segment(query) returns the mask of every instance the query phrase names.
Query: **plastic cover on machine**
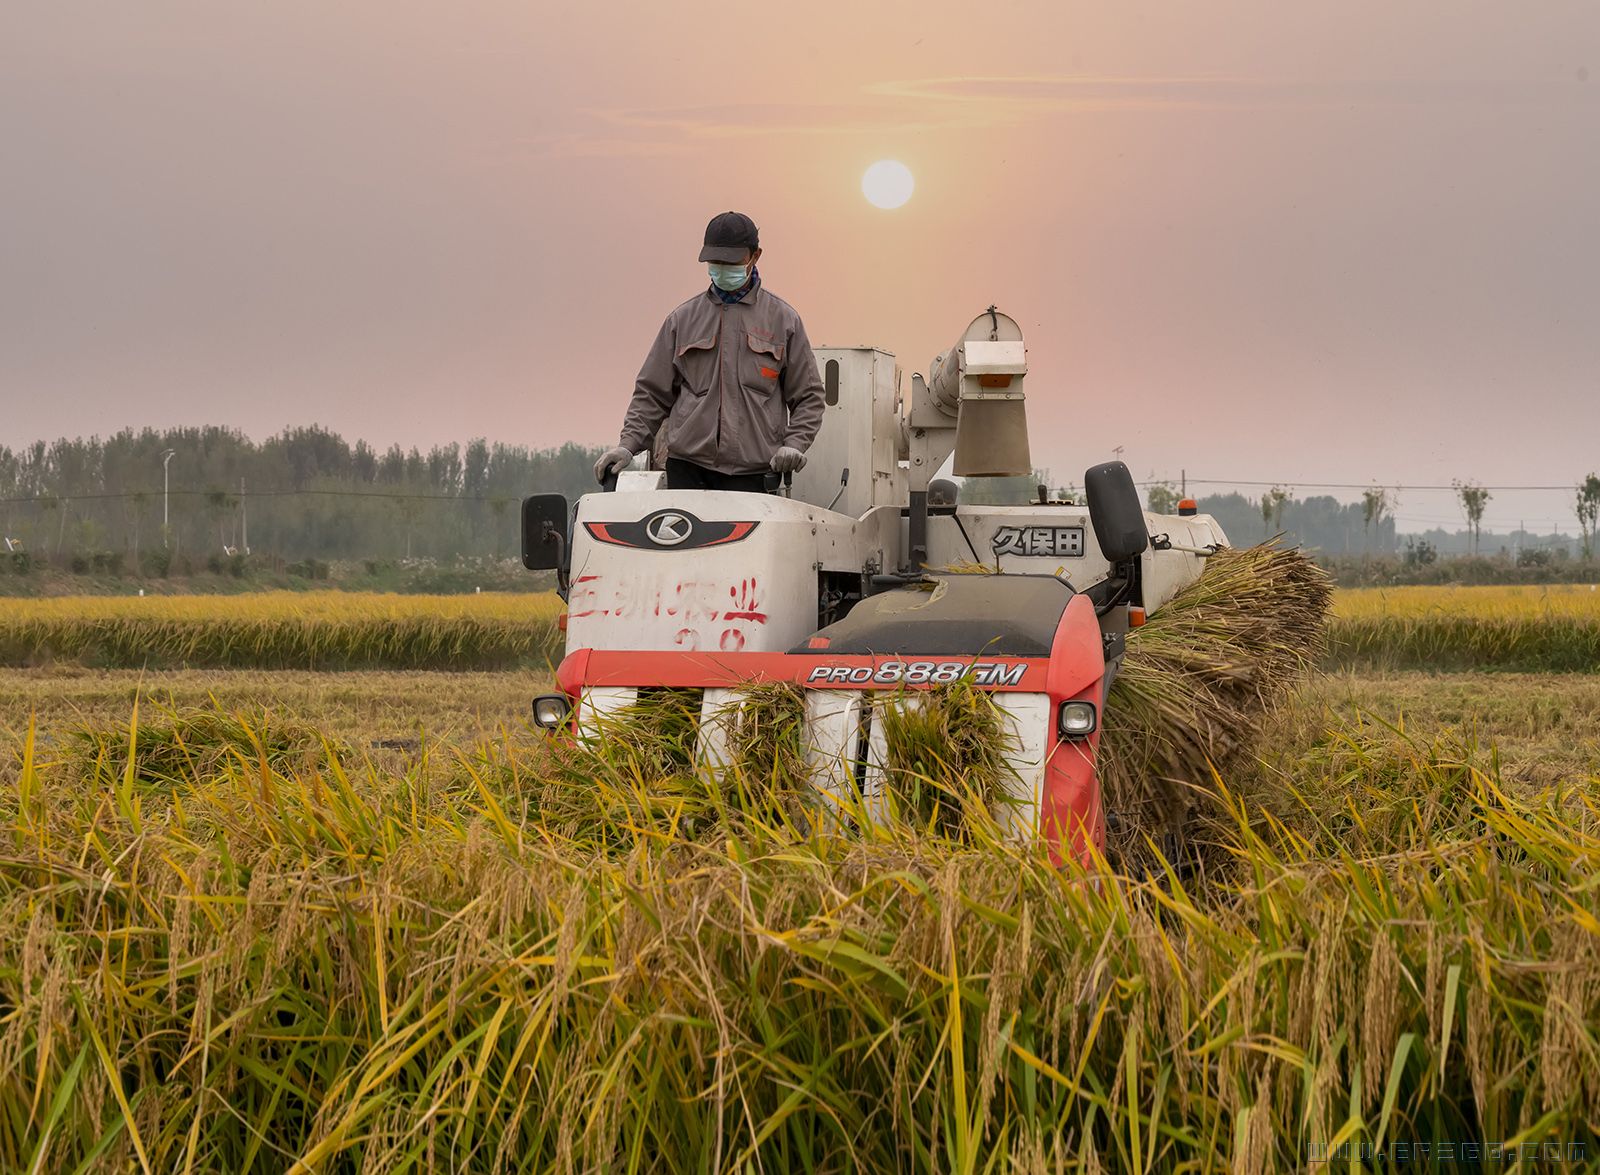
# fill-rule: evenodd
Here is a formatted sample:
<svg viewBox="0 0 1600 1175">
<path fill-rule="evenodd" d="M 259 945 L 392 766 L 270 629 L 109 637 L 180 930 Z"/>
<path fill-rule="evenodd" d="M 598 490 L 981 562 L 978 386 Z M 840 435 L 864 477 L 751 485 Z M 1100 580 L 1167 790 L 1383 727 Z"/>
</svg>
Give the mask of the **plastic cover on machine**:
<svg viewBox="0 0 1600 1175">
<path fill-rule="evenodd" d="M 843 620 L 822 629 L 791 653 L 874 654 L 969 656 L 975 655 L 1049 657 L 1061 616 L 1074 593 L 1069 585 L 1049 576 L 971 574 L 943 576 L 927 584 L 880 593 L 859 602 Z"/>
</svg>

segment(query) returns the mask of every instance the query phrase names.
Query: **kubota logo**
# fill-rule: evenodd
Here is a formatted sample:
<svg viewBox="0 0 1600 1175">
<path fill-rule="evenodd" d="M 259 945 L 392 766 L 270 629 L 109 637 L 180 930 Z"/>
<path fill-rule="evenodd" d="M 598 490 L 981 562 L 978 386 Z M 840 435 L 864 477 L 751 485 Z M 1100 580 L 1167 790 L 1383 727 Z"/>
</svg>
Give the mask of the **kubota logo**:
<svg viewBox="0 0 1600 1175">
<path fill-rule="evenodd" d="M 690 537 L 693 527 L 691 520 L 683 514 L 669 512 L 655 515 L 647 523 L 645 528 L 647 537 L 657 545 L 666 547 L 680 545 Z"/>
<path fill-rule="evenodd" d="M 1026 557 L 1084 557 L 1084 528 L 1080 526 L 1051 527 L 1047 526 L 1002 526 L 995 533 L 990 545 L 996 555 L 1010 555 Z"/>
<path fill-rule="evenodd" d="M 740 540 L 749 535 L 757 526 L 756 521 L 704 521 L 686 511 L 666 509 L 654 512 L 637 521 L 585 522 L 584 526 L 590 536 L 603 543 L 647 550 L 688 550 L 724 544 Z"/>
</svg>

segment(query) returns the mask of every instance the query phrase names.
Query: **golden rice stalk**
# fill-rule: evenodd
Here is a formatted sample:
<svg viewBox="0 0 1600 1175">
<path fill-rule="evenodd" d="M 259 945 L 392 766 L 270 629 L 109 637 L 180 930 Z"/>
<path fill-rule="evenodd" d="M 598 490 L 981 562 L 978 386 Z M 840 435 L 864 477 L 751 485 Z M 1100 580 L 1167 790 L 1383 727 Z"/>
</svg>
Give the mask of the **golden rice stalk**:
<svg viewBox="0 0 1600 1175">
<path fill-rule="evenodd" d="M 597 727 L 585 749 L 591 756 L 598 756 L 610 765 L 625 764 L 636 774 L 646 777 L 662 777 L 682 774 L 692 770 L 702 697 L 700 689 L 640 688 L 636 701 Z"/>
<path fill-rule="evenodd" d="M 131 770 L 135 779 L 148 784 L 165 784 L 191 777 L 206 777 L 228 762 L 263 764 L 274 770 L 287 771 L 314 765 L 328 753 L 348 752 L 337 740 L 328 740 L 318 729 L 296 718 L 280 716 L 263 706 L 229 711 L 213 701 L 209 706 L 185 707 L 146 703 L 150 711 L 141 715 L 136 728 L 122 724 L 84 723 L 65 730 L 64 742 L 75 759 L 118 777 Z"/>
<path fill-rule="evenodd" d="M 735 769 L 733 781 L 740 792 L 738 808 L 765 821 L 783 821 L 798 827 L 809 827 L 805 812 L 812 795 L 808 772 L 804 689 L 793 682 L 761 682 L 742 690 L 736 711 L 728 717 L 727 757 Z"/>
<path fill-rule="evenodd" d="M 1009 757 L 1016 751 L 997 702 L 987 693 L 966 680 L 879 702 L 885 742 L 884 782 L 897 804 L 900 816 L 943 835 L 958 836 L 992 820 L 1011 794 L 1007 782 L 1017 778 Z"/>
<path fill-rule="evenodd" d="M 1243 886 L 1204 888 L 1059 870 L 1043 852 L 979 838 L 819 836 L 780 845 L 749 824 L 711 839 L 687 818 L 700 786 L 675 792 L 621 762 L 567 788 L 568 808 L 527 810 L 547 764 L 509 731 L 459 780 L 338 762 L 276 776 L 264 802 L 261 771 L 183 760 L 173 783 L 145 788 L 76 755 L 39 752 L 32 724 L 0 776 L 0 1170 L 447 1171 L 904 1171 L 1297 1170 L 1335 1136 L 1449 1135 L 1591 1142 L 1600 1090 L 1600 953 L 1591 930 L 1600 916 L 1600 778 L 1521 799 L 1493 753 L 1466 763 L 1426 751 L 1364 757 L 1363 721 L 1328 715 L 1349 761 L 1297 757 L 1285 770 L 1314 835 L 1241 819 L 1215 833 L 1251 873 Z M 1383 809 L 1411 812 L 1410 824 L 1365 819 Z M 1563 1169 L 1585 1163 L 1563 1142 Z M 550 763 L 580 759 L 561 745 Z"/>
<path fill-rule="evenodd" d="M 1130 851 L 1148 835 L 1157 840 L 1181 828 L 1210 785 L 1212 766 L 1222 767 L 1253 744 L 1266 718 L 1322 655 L 1332 591 L 1331 579 L 1301 551 L 1265 544 L 1244 550 L 1224 549 L 1209 559 L 1205 573 L 1129 634 L 1128 649 L 1107 701 L 1108 717 L 1100 747 L 1100 769 L 1108 810 L 1122 819 L 1112 833 L 1113 848 Z"/>
</svg>

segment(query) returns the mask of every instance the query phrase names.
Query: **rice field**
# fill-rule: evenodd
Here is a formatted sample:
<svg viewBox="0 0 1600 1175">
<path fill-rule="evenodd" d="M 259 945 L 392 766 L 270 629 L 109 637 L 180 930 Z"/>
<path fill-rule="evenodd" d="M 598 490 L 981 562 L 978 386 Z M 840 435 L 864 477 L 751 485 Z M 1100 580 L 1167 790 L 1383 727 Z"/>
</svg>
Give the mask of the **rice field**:
<svg viewBox="0 0 1600 1175">
<path fill-rule="evenodd" d="M 1429 1163 L 1441 1170 L 1588 1168 L 1600 1142 L 1600 675 L 1344 669 L 1285 686 L 1316 651 L 1219 578 L 1216 601 L 1147 626 L 1153 660 L 1204 685 L 1186 698 L 1136 676 L 1128 705 L 1179 718 L 1215 751 L 1217 774 L 1159 747 L 1124 762 L 1123 804 L 1185 804 L 1198 851 L 1168 860 L 1153 842 L 1085 872 L 1001 835 L 982 783 L 995 769 L 982 700 L 962 695 L 885 733 L 902 801 L 872 810 L 848 795 L 824 809 L 797 781 L 793 700 L 777 688 L 756 698 L 730 733 L 736 767 L 708 775 L 690 769 L 685 724 L 669 708 L 589 746 L 554 744 L 526 721 L 528 697 L 549 684 L 543 666 L 508 672 L 85 667 L 68 659 L 0 671 L 0 1170 L 974 1172 L 1389 1170 Z M 553 606 L 530 597 L 468 597 L 445 622 L 552 625 Z M 1218 636 L 1283 647 L 1273 665 L 1201 664 L 1190 646 Z M 1338 595 L 1339 625 L 1425 623 L 1421 618 Z M 367 604 L 344 597 L 287 623 L 315 633 Z M 1136 762 L 1191 779 L 1187 794 L 1137 788 Z M 289 602 L 259 600 L 231 622 L 258 625 Z M 1197 717 L 1212 705 L 1244 707 L 1217 733 Z M 1245 699 L 1287 689 L 1288 701 L 1258 714 Z M 1242 720 L 1262 725 L 1247 746 L 1225 737 Z M 193 611 L 156 621 L 205 624 Z"/>
<path fill-rule="evenodd" d="M 0 601 L 0 666 L 81 665 L 97 668 L 379 669 L 546 670 L 563 646 L 556 622 L 563 608 L 554 593 L 429 596 L 334 592 L 266 592 L 252 595 L 159 597 L 76 597 Z M 1337 590 L 1324 661 L 1329 668 L 1600 672 L 1600 591 L 1583 584 L 1542 587 L 1414 587 Z"/>
<path fill-rule="evenodd" d="M 1381 668 L 1419 667 L 1440 670 L 1506 670 L 1564 672 L 1600 672 L 1600 589 L 1587 585 L 1485 587 L 1410 587 L 1338 591 L 1330 634 L 1331 655 L 1336 665 Z"/>
<path fill-rule="evenodd" d="M 62 662 L 107 668 L 208 667 L 329 670 L 393 668 L 501 669 L 524 665 L 545 667 L 561 648 L 556 622 L 562 603 L 553 593 L 432 596 L 329 592 L 274 592 L 229 596 L 71 597 L 0 602 L 0 664 L 18 666 Z"/>
<path fill-rule="evenodd" d="M 1404 586 L 1385 588 L 1342 589 L 1335 594 L 1334 612 L 1338 619 L 1363 620 L 1384 617 L 1411 619 L 1442 615 L 1465 616 L 1483 620 L 1512 620 L 1540 616 L 1591 621 L 1600 616 L 1600 587 L 1583 584 L 1463 586 Z"/>
<path fill-rule="evenodd" d="M 1518 783 L 1517 764 L 1428 714 L 1405 729 L 1342 700 L 1355 681 L 1316 685 L 1281 721 L 1267 753 L 1221 790 L 1209 835 L 1231 867 L 1196 875 L 1089 876 L 997 837 L 971 814 L 961 837 L 919 820 L 860 819 L 824 834 L 755 799 L 760 773 L 710 790 L 648 769 L 661 744 L 561 753 L 517 724 L 396 754 L 367 750 L 321 731 L 315 704 L 291 718 L 215 703 L 130 706 L 109 695 L 10 740 L 0 798 L 0 1169 L 912 1171 L 1276 1170 L 1423 1141 L 1595 1148 L 1600 1087 L 1600 761 L 1550 787 Z M 216 686 L 171 674 L 149 683 L 175 697 Z M 1381 686 L 1396 701 L 1431 680 L 1414 675 Z M 377 694 L 404 684 L 380 673 L 364 684 Z M 522 692 L 519 674 L 497 686 L 509 703 Z M 1593 696 L 1581 734 L 1600 738 Z"/>
<path fill-rule="evenodd" d="M 434 595 L 331 591 L 270 591 L 224 595 L 80 596 L 11 599 L 4 602 L 7 622 L 45 624 L 125 622 L 144 620 L 163 622 L 262 622 L 299 623 L 361 620 L 468 619 L 514 623 L 535 620 L 551 621 L 561 610 L 560 600 L 551 592 Z"/>
</svg>

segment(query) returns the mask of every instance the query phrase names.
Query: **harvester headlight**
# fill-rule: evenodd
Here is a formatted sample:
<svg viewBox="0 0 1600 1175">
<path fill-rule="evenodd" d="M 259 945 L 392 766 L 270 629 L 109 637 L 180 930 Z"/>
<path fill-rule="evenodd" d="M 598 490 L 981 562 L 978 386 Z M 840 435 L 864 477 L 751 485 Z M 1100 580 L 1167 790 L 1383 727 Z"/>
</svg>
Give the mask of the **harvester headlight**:
<svg viewBox="0 0 1600 1175">
<path fill-rule="evenodd" d="M 1080 739 L 1093 733 L 1097 727 L 1097 709 L 1091 701 L 1066 701 L 1060 704 L 1058 715 L 1058 732 L 1063 738 Z"/>
<path fill-rule="evenodd" d="M 534 723 L 543 728 L 553 730 L 563 725 L 571 710 L 571 700 L 564 694 L 547 694 L 535 697 L 532 704 Z"/>
</svg>

